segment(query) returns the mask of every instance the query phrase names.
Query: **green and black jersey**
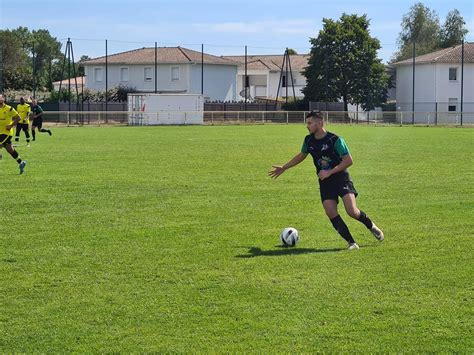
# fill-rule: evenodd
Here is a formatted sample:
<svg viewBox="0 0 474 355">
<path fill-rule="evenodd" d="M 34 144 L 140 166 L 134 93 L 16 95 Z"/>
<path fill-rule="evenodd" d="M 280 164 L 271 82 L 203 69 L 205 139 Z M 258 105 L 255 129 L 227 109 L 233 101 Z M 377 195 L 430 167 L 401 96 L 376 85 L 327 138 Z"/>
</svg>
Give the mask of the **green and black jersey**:
<svg viewBox="0 0 474 355">
<path fill-rule="evenodd" d="M 343 138 L 336 135 L 328 131 L 327 134 L 321 139 L 316 139 L 313 134 L 307 135 L 304 140 L 301 150 L 302 153 L 311 154 L 313 161 L 318 173 L 322 170 L 330 170 L 339 164 L 344 156 L 349 154 L 349 150 Z M 335 175 L 341 175 L 341 177 L 349 178 L 347 170 L 345 170 Z"/>
<path fill-rule="evenodd" d="M 31 110 L 35 116 L 38 115 L 42 114 L 43 112 L 43 110 L 41 106 L 37 105 L 36 106 L 32 106 L 31 109 Z M 40 115 L 39 117 L 41 117 Z"/>
</svg>

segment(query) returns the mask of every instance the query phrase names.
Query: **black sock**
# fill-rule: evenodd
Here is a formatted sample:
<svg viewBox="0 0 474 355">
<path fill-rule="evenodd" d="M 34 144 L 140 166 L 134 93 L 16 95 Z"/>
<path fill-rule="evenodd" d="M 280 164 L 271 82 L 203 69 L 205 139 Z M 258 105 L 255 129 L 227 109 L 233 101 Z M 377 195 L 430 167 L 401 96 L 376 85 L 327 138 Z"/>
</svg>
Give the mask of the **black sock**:
<svg viewBox="0 0 474 355">
<path fill-rule="evenodd" d="M 10 154 L 18 163 L 19 165 L 22 161 L 21 158 L 19 156 L 18 152 L 15 150 L 11 153 Z"/>
<path fill-rule="evenodd" d="M 34 130 L 33 129 L 32 134 L 33 140 L 35 140 L 36 131 Z"/>
<path fill-rule="evenodd" d="M 369 229 L 371 229 L 373 225 L 373 224 L 370 218 L 361 210 L 360 212 L 360 216 L 359 216 L 358 220 L 362 223 Z"/>
<path fill-rule="evenodd" d="M 340 216 L 341 215 L 337 215 L 337 216 L 330 220 L 333 226 L 336 230 L 341 236 L 344 239 L 350 244 L 355 243 L 355 242 L 347 226 Z"/>
</svg>

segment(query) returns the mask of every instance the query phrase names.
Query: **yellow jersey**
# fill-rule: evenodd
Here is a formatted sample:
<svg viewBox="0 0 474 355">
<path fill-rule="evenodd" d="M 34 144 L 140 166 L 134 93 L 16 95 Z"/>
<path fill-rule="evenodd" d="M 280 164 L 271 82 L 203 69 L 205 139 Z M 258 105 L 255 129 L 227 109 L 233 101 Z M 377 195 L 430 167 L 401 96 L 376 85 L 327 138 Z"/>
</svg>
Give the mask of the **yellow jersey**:
<svg viewBox="0 0 474 355">
<path fill-rule="evenodd" d="M 17 107 L 16 111 L 17 111 L 20 117 L 20 121 L 18 122 L 21 124 L 29 124 L 29 115 L 31 111 L 31 108 L 29 104 L 25 103 L 26 104 L 18 104 Z"/>
<path fill-rule="evenodd" d="M 0 107 L 0 135 L 8 135 L 13 136 L 13 126 L 11 129 L 7 130 L 6 126 L 10 125 L 12 124 L 12 120 L 13 118 L 18 116 L 18 114 L 16 110 L 12 107 L 8 105 L 4 104 L 3 107 Z"/>
</svg>

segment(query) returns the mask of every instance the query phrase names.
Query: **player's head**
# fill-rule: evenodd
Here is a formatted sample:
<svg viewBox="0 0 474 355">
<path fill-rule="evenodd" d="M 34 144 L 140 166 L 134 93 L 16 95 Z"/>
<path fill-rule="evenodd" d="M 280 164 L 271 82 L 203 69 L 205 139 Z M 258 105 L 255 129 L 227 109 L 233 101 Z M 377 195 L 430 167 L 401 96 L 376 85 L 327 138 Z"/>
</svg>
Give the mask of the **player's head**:
<svg viewBox="0 0 474 355">
<path fill-rule="evenodd" d="M 3 105 L 5 101 L 4 95 L 2 94 L 0 94 L 0 105 Z"/>
<path fill-rule="evenodd" d="M 313 134 L 322 128 L 324 124 L 324 119 L 323 114 L 319 111 L 310 111 L 306 116 L 306 124 L 307 128 L 311 134 Z"/>
<path fill-rule="evenodd" d="M 31 101 L 32 105 L 35 106 L 37 105 L 37 100 L 33 98 Z"/>
<path fill-rule="evenodd" d="M 20 104 L 22 104 L 22 106 L 25 102 L 25 101 L 24 97 L 20 97 Z"/>
</svg>

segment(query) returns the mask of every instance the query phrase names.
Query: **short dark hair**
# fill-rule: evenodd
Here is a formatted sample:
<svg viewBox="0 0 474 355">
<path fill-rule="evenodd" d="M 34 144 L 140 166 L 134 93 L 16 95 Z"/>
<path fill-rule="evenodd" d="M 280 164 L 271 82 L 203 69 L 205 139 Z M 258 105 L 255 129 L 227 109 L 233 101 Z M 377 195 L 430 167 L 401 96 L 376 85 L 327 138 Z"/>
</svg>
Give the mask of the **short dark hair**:
<svg viewBox="0 0 474 355">
<path fill-rule="evenodd" d="M 310 111 L 306 116 L 306 118 L 314 118 L 323 119 L 323 115 L 321 111 L 317 110 L 312 110 L 314 111 Z"/>
</svg>

